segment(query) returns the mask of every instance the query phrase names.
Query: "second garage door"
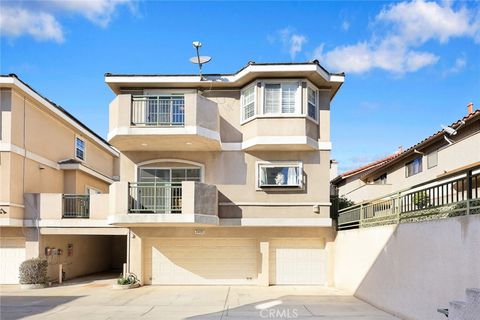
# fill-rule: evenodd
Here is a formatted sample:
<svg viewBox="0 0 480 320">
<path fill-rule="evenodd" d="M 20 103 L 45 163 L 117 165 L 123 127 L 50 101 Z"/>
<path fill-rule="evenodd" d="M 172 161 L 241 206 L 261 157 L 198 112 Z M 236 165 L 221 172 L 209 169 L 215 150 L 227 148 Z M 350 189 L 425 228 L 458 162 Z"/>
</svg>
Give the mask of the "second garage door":
<svg viewBox="0 0 480 320">
<path fill-rule="evenodd" d="M 259 251 L 256 239 L 169 239 L 155 238 L 156 239 L 146 239 L 144 249 L 145 283 L 170 285 L 181 284 L 227 285 L 245 285 L 257 283 L 257 260 Z"/>
<path fill-rule="evenodd" d="M 283 285 L 326 285 L 326 253 L 320 239 L 277 239 L 270 242 L 270 284 Z"/>
<path fill-rule="evenodd" d="M 0 284 L 19 284 L 19 267 L 21 263 L 25 260 L 25 238 L 13 238 L 5 237 L 0 239 Z"/>
</svg>

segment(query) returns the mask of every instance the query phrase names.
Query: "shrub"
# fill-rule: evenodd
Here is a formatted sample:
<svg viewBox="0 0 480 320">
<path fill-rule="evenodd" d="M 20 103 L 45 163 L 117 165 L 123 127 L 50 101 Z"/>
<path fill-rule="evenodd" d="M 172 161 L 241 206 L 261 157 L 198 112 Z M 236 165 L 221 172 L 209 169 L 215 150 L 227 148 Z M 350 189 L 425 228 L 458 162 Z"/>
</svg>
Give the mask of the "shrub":
<svg viewBox="0 0 480 320">
<path fill-rule="evenodd" d="M 33 258 L 22 262 L 19 268 L 20 279 L 20 284 L 45 284 L 47 281 L 47 270 L 48 264 L 47 260 L 40 258 Z"/>
<path fill-rule="evenodd" d="M 424 191 L 414 193 L 413 202 L 417 209 L 422 209 L 427 207 L 428 205 L 429 207 L 430 199 L 429 195 Z"/>
</svg>

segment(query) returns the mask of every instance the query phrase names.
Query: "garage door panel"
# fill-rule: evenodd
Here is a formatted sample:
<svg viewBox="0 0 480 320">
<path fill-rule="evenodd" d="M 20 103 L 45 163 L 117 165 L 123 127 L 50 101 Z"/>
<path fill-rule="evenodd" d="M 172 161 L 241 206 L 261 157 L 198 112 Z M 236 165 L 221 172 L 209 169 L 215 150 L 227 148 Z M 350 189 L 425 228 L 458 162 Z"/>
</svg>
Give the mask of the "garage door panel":
<svg viewBox="0 0 480 320">
<path fill-rule="evenodd" d="M 145 243 L 144 259 L 147 283 L 156 284 L 255 284 L 257 276 L 257 264 L 258 248 L 257 241 L 253 239 L 148 239 Z"/>
<path fill-rule="evenodd" d="M 271 241 L 270 246 L 269 258 L 270 262 L 270 284 L 299 285 L 322 285 L 326 284 L 326 254 L 323 244 L 320 239 L 276 239 Z"/>
<path fill-rule="evenodd" d="M 21 263 L 25 260 L 25 238 L 0 238 L 0 284 L 19 284 L 19 267 Z"/>
</svg>

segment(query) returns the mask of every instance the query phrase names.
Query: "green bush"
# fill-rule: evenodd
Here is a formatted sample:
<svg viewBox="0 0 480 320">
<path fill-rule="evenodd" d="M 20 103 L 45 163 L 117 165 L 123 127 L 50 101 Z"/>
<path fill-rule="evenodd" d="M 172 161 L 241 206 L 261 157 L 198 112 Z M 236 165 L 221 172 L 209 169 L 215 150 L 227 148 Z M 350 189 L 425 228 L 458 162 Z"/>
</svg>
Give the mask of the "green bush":
<svg viewBox="0 0 480 320">
<path fill-rule="evenodd" d="M 47 260 L 40 258 L 33 258 L 22 262 L 19 268 L 20 279 L 20 284 L 45 284 L 47 281 L 47 270 L 48 264 Z"/>
</svg>

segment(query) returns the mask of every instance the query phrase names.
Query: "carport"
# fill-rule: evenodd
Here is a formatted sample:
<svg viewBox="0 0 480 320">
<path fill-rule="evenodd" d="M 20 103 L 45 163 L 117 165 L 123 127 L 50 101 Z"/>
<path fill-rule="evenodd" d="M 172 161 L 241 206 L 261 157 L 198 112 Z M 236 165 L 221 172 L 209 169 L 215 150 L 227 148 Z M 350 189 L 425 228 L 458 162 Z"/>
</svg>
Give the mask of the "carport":
<svg viewBox="0 0 480 320">
<path fill-rule="evenodd" d="M 65 280 L 87 275 L 106 273 L 115 273 L 120 274 L 123 270 L 123 264 L 126 263 L 127 255 L 127 229 L 121 228 L 40 228 L 41 240 L 39 243 L 39 256 L 47 258 L 48 264 L 48 278 L 53 281 L 58 281 L 59 277 L 59 269 L 61 264 Z"/>
</svg>

